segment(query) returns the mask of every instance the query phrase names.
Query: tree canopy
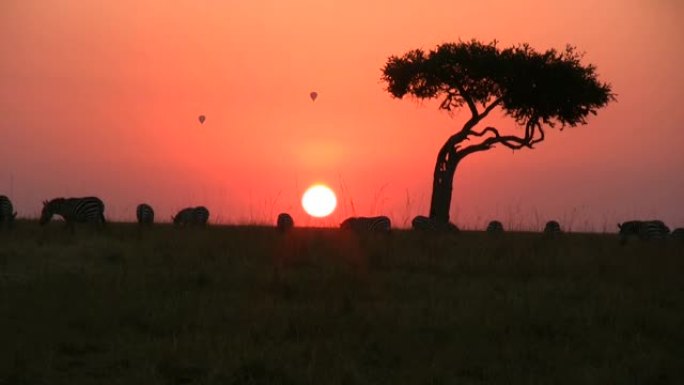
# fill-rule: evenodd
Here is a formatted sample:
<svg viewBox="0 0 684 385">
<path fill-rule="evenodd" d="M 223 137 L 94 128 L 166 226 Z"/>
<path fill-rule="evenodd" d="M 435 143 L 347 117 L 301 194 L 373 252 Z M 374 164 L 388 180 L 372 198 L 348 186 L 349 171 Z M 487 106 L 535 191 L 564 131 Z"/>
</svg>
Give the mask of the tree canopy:
<svg viewBox="0 0 684 385">
<path fill-rule="evenodd" d="M 599 81 L 593 65 L 582 66 L 582 55 L 571 45 L 560 51 L 550 49 L 544 52 L 538 52 L 526 44 L 500 49 L 495 42 L 485 44 L 475 41 L 443 44 L 428 52 L 418 49 L 410 51 L 400 57 L 391 55 L 383 69 L 383 79 L 387 84 L 387 89 L 394 97 L 401 98 L 408 94 L 421 99 L 443 98 L 440 109 L 450 110 L 466 105 L 473 116 L 463 130 L 470 130 L 494 108 L 499 107 L 519 124 L 526 127 L 525 137 L 502 137 L 495 128 L 489 127 L 482 132 L 470 132 L 479 137 L 488 132 L 499 138 L 492 141 L 514 148 L 529 147 L 545 138 L 542 123 L 552 127 L 557 124 L 573 126 L 586 123 L 585 118 L 614 99 L 610 85 Z"/>
</svg>

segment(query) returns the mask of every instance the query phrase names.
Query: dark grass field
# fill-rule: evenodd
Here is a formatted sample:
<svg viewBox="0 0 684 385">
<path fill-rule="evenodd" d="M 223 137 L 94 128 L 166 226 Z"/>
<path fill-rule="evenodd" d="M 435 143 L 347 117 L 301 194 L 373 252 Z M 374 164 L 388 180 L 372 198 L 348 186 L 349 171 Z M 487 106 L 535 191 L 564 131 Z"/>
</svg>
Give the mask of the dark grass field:
<svg viewBox="0 0 684 385">
<path fill-rule="evenodd" d="M 552 241 L 530 233 L 508 233 L 496 239 L 477 232 L 432 237 L 400 230 L 388 237 L 358 237 L 332 229 L 297 229 L 286 237 L 267 227 L 212 227 L 205 229 L 177 229 L 163 225 L 141 230 L 133 224 L 110 224 L 103 232 L 79 226 L 73 234 L 56 222 L 42 229 L 34 222 L 20 222 L 13 231 L 0 231 L 0 385 L 13 384 L 684 384 L 684 242 L 633 242 L 621 247 L 615 235 L 573 234 Z"/>
</svg>

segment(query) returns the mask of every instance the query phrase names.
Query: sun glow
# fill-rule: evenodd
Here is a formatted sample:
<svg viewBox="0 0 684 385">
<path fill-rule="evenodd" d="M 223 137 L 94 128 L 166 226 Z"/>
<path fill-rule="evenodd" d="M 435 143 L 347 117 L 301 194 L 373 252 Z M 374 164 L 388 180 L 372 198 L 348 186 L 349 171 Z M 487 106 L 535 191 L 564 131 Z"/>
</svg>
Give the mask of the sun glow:
<svg viewBox="0 0 684 385">
<path fill-rule="evenodd" d="M 305 211 L 310 215 L 314 217 L 324 217 L 329 215 L 335 210 L 337 203 L 336 197 L 333 191 L 327 186 L 320 184 L 316 184 L 307 189 L 302 198 L 302 205 Z"/>
</svg>

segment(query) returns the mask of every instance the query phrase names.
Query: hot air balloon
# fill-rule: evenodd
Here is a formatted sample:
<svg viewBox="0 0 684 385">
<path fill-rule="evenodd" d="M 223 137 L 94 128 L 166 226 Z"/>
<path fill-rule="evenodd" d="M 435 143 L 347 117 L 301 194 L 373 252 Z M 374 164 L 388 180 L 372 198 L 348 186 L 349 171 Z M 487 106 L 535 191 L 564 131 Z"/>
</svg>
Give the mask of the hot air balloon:
<svg viewBox="0 0 684 385">
<path fill-rule="evenodd" d="M 206 118 L 204 115 L 200 115 L 199 118 L 198 117 L 200 123 L 203 124 Z"/>
<path fill-rule="evenodd" d="M 318 93 L 314 91 L 310 93 L 310 98 L 313 100 L 311 101 L 315 101 L 318 95 Z"/>
</svg>

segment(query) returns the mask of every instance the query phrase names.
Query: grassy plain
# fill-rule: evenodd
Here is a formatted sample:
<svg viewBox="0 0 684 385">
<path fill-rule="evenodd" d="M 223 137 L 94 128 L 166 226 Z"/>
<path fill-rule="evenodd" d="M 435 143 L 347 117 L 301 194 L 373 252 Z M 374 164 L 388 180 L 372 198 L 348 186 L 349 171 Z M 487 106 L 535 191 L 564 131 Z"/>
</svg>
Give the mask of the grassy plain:
<svg viewBox="0 0 684 385">
<path fill-rule="evenodd" d="M 110 224 L 103 232 L 79 226 L 73 234 L 56 222 L 42 229 L 34 222 L 20 222 L 13 231 L 0 231 L 0 384 L 551 384 L 676 384 L 684 380 L 684 244 L 675 242 L 619 244 L 615 235 L 571 234 L 551 241 L 531 233 L 508 233 L 495 239 L 479 232 L 464 232 L 456 236 L 429 236 L 399 230 L 388 237 L 358 237 L 332 229 L 297 229 L 286 237 L 269 228 L 216 226 L 205 229 L 177 229 L 164 225 L 141 229 L 132 224 Z"/>
</svg>

